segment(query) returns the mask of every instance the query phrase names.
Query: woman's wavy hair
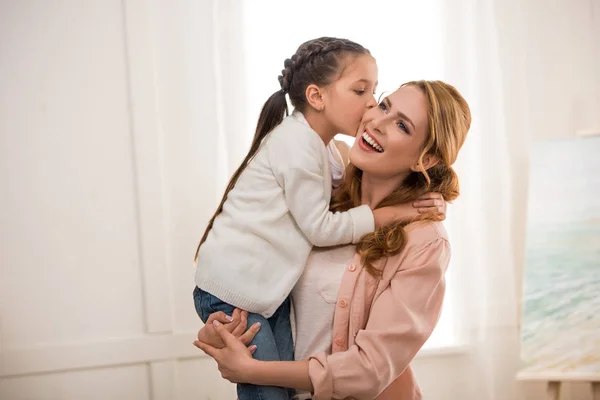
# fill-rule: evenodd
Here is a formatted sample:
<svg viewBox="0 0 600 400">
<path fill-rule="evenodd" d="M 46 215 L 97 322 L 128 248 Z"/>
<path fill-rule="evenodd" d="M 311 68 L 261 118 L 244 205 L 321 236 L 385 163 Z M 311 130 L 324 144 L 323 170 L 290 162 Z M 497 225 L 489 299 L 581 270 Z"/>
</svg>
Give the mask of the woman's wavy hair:
<svg viewBox="0 0 600 400">
<path fill-rule="evenodd" d="M 471 123 L 471 114 L 468 104 L 456 88 L 442 81 L 428 81 L 423 80 L 408 82 L 401 86 L 417 86 L 425 95 L 428 106 L 428 134 L 419 158 L 420 171 L 410 173 L 400 186 L 378 204 L 376 208 L 412 202 L 428 192 L 437 192 L 442 194 L 445 200 L 450 202 L 459 196 L 459 180 L 452 166 L 464 142 Z M 380 259 L 396 255 L 402 251 L 406 244 L 405 226 L 418 220 L 440 220 L 435 214 L 431 213 L 408 220 L 401 221 L 363 236 L 356 247 L 366 271 L 375 276 L 382 273 L 374 267 L 374 262 Z M 347 167 L 345 180 L 332 197 L 330 209 L 334 211 L 346 211 L 361 204 L 361 185 L 362 171 L 351 164 Z M 436 165 L 426 170 L 422 167 L 425 155 L 435 156 L 439 161 Z"/>
</svg>

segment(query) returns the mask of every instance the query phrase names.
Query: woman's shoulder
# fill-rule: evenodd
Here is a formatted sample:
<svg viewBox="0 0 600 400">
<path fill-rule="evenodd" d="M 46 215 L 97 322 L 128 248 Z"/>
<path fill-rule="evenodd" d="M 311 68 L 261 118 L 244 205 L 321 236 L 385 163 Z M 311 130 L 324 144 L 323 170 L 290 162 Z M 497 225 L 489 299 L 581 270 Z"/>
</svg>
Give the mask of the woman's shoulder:
<svg viewBox="0 0 600 400">
<path fill-rule="evenodd" d="M 350 146 L 346 143 L 340 140 L 335 140 L 334 138 L 333 142 L 335 146 L 339 152 L 343 165 L 347 165 L 349 162 L 349 156 Z"/>
<path fill-rule="evenodd" d="M 450 247 L 447 233 L 444 227 L 443 223 L 434 221 L 418 221 L 405 226 L 407 242 L 403 250 L 398 254 L 389 258 L 386 263 L 386 274 L 391 278 L 397 271 L 404 270 L 408 270 L 423 266 L 443 271 L 447 268 L 450 254 Z"/>
<path fill-rule="evenodd" d="M 401 252 L 386 259 L 383 265 L 384 271 L 384 278 L 392 281 L 398 272 L 420 269 L 424 268 L 433 273 L 423 275 L 424 279 L 443 275 L 449 264 L 451 250 L 448 240 L 448 236 L 443 224 L 435 221 L 418 221 L 405 226 L 406 238 L 406 244 Z"/>
<path fill-rule="evenodd" d="M 426 220 L 424 221 L 416 221 L 406 226 L 405 229 L 407 236 L 407 248 L 409 247 L 413 248 L 418 247 L 425 246 L 433 242 L 443 241 L 448 242 L 449 239 L 448 234 L 442 222 Z"/>
</svg>

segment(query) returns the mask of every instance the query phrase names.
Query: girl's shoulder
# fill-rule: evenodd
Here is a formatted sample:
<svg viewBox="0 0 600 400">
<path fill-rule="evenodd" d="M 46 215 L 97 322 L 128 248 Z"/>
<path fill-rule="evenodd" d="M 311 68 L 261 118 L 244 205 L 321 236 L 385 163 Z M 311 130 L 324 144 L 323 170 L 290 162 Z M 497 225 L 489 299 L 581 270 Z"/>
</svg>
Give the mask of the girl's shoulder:
<svg viewBox="0 0 600 400">
<path fill-rule="evenodd" d="M 299 118 L 295 113 L 284 118 L 282 122 L 273 129 L 269 134 L 267 141 L 271 146 L 282 146 L 287 147 L 290 149 L 296 149 L 304 147 L 314 148 L 312 147 L 325 148 L 323 142 L 317 132 L 312 129 L 302 118 Z"/>
</svg>

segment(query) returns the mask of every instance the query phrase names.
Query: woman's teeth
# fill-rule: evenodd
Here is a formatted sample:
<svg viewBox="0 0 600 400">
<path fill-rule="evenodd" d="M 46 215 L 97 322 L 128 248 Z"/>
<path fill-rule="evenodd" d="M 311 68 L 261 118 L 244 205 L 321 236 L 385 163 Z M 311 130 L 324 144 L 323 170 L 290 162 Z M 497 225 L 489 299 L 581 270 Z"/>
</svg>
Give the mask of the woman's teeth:
<svg viewBox="0 0 600 400">
<path fill-rule="evenodd" d="M 380 153 L 383 152 L 383 149 L 371 136 L 370 137 L 366 131 L 362 134 L 362 139 L 375 150 Z"/>
</svg>

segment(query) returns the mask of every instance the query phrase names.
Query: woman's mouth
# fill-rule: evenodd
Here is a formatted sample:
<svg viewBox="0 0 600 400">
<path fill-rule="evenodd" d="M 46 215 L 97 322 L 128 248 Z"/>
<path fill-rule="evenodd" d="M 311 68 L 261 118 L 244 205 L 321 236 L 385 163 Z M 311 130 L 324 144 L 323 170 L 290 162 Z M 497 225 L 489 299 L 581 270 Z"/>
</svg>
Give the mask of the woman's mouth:
<svg viewBox="0 0 600 400">
<path fill-rule="evenodd" d="M 359 147 L 364 150 L 367 151 L 371 151 L 381 153 L 385 150 L 383 148 L 375 139 L 375 138 L 370 135 L 369 134 L 367 130 L 365 130 L 361 136 L 359 140 Z"/>
</svg>

